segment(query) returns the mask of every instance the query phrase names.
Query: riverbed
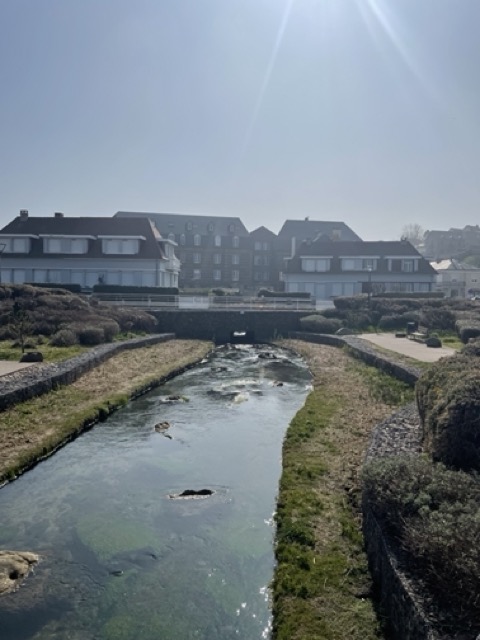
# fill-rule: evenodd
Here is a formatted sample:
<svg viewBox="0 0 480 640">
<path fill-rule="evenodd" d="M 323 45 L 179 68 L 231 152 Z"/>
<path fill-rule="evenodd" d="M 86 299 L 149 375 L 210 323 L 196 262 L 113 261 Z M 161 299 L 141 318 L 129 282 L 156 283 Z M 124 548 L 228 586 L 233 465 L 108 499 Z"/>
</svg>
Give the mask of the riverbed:
<svg viewBox="0 0 480 640">
<path fill-rule="evenodd" d="M 267 589 L 273 573 L 273 517 L 281 468 L 281 447 L 287 426 L 304 401 L 310 387 L 310 374 L 304 362 L 292 353 L 264 345 L 223 346 L 195 368 L 133 402 L 0 491 L 0 547 L 34 551 L 42 556 L 41 563 L 19 591 L 0 599 L 0 637 L 4 640 L 99 639 L 177 640 L 190 639 L 217 640 L 269 638 L 271 623 Z M 200 492 L 199 496 L 180 497 L 184 491 Z"/>
</svg>

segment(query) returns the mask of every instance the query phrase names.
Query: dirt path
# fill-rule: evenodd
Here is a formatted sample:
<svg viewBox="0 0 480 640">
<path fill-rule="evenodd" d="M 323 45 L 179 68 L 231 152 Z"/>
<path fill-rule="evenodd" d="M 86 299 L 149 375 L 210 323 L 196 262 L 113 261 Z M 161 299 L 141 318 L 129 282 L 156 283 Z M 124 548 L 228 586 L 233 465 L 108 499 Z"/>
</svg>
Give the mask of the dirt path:
<svg viewBox="0 0 480 640">
<path fill-rule="evenodd" d="M 0 413 L 0 481 L 13 477 L 21 471 L 31 466 L 38 459 L 49 454 L 61 444 L 81 432 L 84 428 L 116 406 L 123 404 L 138 390 L 175 372 L 201 359 L 213 346 L 208 342 L 180 340 L 175 340 L 156 345 L 122 352 L 83 376 L 73 384 L 20 404 Z"/>
</svg>

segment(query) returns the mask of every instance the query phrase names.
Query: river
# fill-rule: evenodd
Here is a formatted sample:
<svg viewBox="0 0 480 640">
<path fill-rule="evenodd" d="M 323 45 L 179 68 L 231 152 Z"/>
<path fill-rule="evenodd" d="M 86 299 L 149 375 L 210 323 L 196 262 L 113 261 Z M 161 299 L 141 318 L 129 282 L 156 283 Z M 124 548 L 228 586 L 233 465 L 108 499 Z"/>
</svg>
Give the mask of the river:
<svg viewBox="0 0 480 640">
<path fill-rule="evenodd" d="M 0 548 L 35 551 L 43 559 L 18 591 L 0 599 L 0 640 L 255 640 L 270 637 L 271 617 L 267 589 L 273 575 L 273 517 L 281 468 L 281 448 L 287 426 L 304 401 L 310 385 L 310 374 L 301 358 L 275 347 L 263 345 L 228 345 L 218 348 L 199 365 L 126 406 L 0 491 Z M 179 497 L 184 490 L 203 491 L 212 495 Z M 167 422 L 156 432 L 155 424 Z"/>
</svg>

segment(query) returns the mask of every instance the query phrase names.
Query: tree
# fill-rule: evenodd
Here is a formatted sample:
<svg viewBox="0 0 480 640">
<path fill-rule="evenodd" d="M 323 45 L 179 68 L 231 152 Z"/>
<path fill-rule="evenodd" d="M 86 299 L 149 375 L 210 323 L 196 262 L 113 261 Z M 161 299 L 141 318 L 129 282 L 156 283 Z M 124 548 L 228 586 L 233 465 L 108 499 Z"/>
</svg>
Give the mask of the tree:
<svg viewBox="0 0 480 640">
<path fill-rule="evenodd" d="M 9 326 L 16 339 L 19 343 L 21 348 L 22 354 L 25 352 L 25 344 L 32 327 L 32 325 L 28 311 L 20 305 L 19 301 L 15 301 L 12 308 Z"/>
<path fill-rule="evenodd" d="M 416 223 L 412 223 L 404 226 L 402 232 L 402 239 L 408 240 L 414 247 L 418 249 L 423 243 L 424 235 L 424 230 L 420 224 Z"/>
</svg>

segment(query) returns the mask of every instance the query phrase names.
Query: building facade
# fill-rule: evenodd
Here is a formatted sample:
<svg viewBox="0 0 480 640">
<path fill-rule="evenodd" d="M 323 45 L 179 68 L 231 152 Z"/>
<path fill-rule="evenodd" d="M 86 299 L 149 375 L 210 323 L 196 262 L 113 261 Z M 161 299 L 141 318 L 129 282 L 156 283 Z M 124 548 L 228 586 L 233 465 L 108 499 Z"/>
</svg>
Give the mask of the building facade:
<svg viewBox="0 0 480 640">
<path fill-rule="evenodd" d="M 480 268 L 467 264 L 462 263 L 454 259 L 448 259 L 430 263 L 437 273 L 436 290 L 443 292 L 445 297 L 449 298 L 454 297 L 466 298 L 480 295 Z"/>
<path fill-rule="evenodd" d="M 125 212 L 117 212 L 114 217 L 120 219 L 125 217 L 151 219 L 162 235 L 178 245 L 177 254 L 181 264 L 179 283 L 180 288 L 233 288 L 242 291 L 251 286 L 252 278 L 251 243 L 249 233 L 239 218 L 159 213 Z"/>
<path fill-rule="evenodd" d="M 319 239 L 302 243 L 295 256 L 288 261 L 283 277 L 286 292 L 308 292 L 317 299 L 329 299 L 339 296 L 351 296 L 363 293 L 407 292 L 405 293 L 428 292 L 434 290 L 436 272 L 414 247 L 408 241 L 382 242 L 354 241 L 326 241 L 322 235 Z"/>
<path fill-rule="evenodd" d="M 92 288 L 96 283 L 129 286 L 177 287 L 180 264 L 175 254 L 175 242 L 162 237 L 158 230 L 148 219 L 119 219 L 104 217 L 66 217 L 58 212 L 52 217 L 30 217 L 27 210 L 22 210 L 19 216 L 0 231 L 0 278 L 2 283 L 78 284 L 83 288 Z"/>
</svg>

